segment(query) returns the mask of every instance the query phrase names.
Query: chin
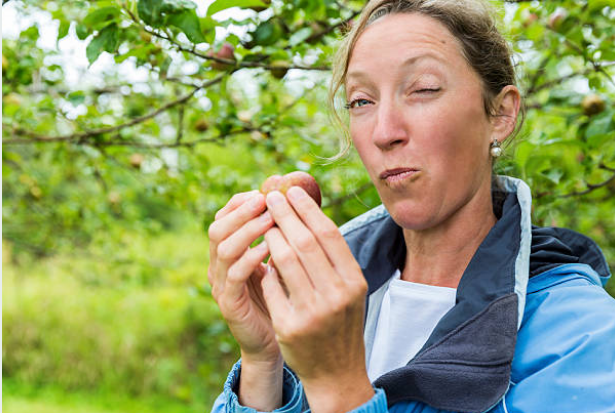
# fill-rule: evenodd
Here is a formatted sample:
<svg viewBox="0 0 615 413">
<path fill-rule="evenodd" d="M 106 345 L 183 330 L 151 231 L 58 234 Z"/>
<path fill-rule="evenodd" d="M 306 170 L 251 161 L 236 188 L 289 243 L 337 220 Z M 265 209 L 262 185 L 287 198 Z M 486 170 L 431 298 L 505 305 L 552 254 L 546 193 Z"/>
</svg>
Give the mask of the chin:
<svg viewBox="0 0 615 413">
<path fill-rule="evenodd" d="M 391 205 L 384 204 L 395 223 L 401 227 L 408 230 L 419 231 L 433 227 L 437 222 L 437 216 L 432 212 L 437 209 L 424 206 L 426 204 L 416 205 L 416 203 L 405 202 L 403 203 L 395 203 Z"/>
</svg>

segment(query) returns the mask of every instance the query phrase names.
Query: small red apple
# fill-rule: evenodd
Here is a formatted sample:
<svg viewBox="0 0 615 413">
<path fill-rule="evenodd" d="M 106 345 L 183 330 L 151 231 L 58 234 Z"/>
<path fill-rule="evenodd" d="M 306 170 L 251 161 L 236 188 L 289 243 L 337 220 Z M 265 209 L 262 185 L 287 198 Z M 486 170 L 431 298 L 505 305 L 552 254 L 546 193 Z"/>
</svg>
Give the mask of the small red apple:
<svg viewBox="0 0 615 413">
<path fill-rule="evenodd" d="M 527 17 L 523 23 L 523 27 L 527 28 L 528 27 L 530 26 L 539 19 L 539 16 L 535 13 L 530 13 Z"/>
<path fill-rule="evenodd" d="M 277 79 L 281 79 L 285 76 L 288 71 L 288 64 L 286 61 L 276 60 L 270 63 L 270 71 L 273 77 Z"/>
<path fill-rule="evenodd" d="M 605 107 L 605 102 L 599 95 L 591 94 L 584 97 L 581 104 L 585 115 L 592 116 L 600 113 L 604 111 Z"/>
<path fill-rule="evenodd" d="M 295 171 L 282 176 L 274 175 L 269 177 L 262 183 L 260 191 L 265 195 L 269 193 L 269 192 L 277 190 L 284 194 L 285 194 L 288 189 L 293 186 L 298 186 L 302 188 L 307 192 L 309 196 L 313 198 L 316 203 L 321 207 L 321 192 L 318 184 L 314 178 L 308 173 L 301 171 Z"/>
<path fill-rule="evenodd" d="M 207 56 L 230 61 L 235 61 L 234 51 L 234 47 L 231 43 L 225 42 L 217 53 L 212 50 L 207 53 Z M 211 67 L 216 70 L 226 70 L 232 67 L 234 65 L 230 63 L 225 63 L 214 60 L 211 61 Z"/>
<path fill-rule="evenodd" d="M 197 131 L 202 132 L 204 132 L 208 130 L 209 128 L 209 124 L 206 120 L 201 118 L 202 119 L 199 119 L 195 122 L 194 127 Z"/>
<path fill-rule="evenodd" d="M 552 30 L 557 31 L 561 26 L 563 22 L 568 16 L 568 11 L 562 7 L 558 7 L 548 18 L 547 26 Z"/>
<path fill-rule="evenodd" d="M 138 170 L 145 159 L 143 154 L 137 153 L 133 153 L 130 157 L 129 161 L 132 167 Z"/>
</svg>

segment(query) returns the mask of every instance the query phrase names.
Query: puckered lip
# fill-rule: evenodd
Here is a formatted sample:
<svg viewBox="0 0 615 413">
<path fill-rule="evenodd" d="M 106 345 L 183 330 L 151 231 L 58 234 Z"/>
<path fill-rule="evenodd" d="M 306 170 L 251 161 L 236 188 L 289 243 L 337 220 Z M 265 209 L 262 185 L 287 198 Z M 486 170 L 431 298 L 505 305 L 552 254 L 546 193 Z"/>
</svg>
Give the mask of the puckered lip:
<svg viewBox="0 0 615 413">
<path fill-rule="evenodd" d="M 380 179 L 387 179 L 388 177 L 408 172 L 418 172 L 419 170 L 418 168 L 410 167 L 402 167 L 398 168 L 388 169 L 384 171 L 379 175 Z"/>
</svg>

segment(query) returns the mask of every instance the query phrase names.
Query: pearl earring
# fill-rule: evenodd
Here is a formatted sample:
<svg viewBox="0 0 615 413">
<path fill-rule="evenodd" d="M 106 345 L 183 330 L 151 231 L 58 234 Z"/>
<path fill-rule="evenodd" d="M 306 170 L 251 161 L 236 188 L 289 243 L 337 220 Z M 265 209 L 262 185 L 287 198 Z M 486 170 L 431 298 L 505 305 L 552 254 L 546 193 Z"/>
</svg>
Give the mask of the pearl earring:
<svg viewBox="0 0 615 413">
<path fill-rule="evenodd" d="M 501 156 L 502 154 L 502 149 L 497 139 L 494 139 L 491 144 L 490 147 L 490 153 L 493 158 L 497 158 Z"/>
</svg>

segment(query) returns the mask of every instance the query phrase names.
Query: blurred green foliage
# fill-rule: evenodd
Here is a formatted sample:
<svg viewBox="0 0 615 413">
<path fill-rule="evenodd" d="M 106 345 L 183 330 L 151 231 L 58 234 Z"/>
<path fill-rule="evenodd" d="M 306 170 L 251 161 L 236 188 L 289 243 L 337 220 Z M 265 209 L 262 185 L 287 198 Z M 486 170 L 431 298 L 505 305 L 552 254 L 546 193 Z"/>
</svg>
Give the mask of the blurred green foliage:
<svg viewBox="0 0 615 413">
<path fill-rule="evenodd" d="M 33 385 L 58 385 L 67 390 L 100 389 L 137 395 L 160 394 L 188 403 L 210 404 L 238 353 L 204 286 L 207 260 L 205 229 L 233 193 L 257 188 L 267 175 L 301 169 L 314 175 L 323 188 L 325 212 L 340 224 L 380 203 L 355 153 L 332 164 L 325 160 L 338 152 L 340 131 L 331 126 L 325 104 L 331 58 L 339 40 L 364 3 L 352 0 L 216 0 L 209 6 L 189 0 L 105 0 L 101 1 L 11 0 L 2 9 L 12 13 L 11 36 L 3 36 L 2 54 L 3 202 L 3 377 Z M 569 227 L 591 236 L 603 248 L 611 268 L 615 268 L 615 8 L 612 0 L 493 1 L 499 7 L 512 45 L 527 110 L 524 128 L 496 167 L 498 172 L 523 178 L 533 190 L 535 224 Z M 609 283 L 610 292 L 615 295 L 615 282 Z"/>
<path fill-rule="evenodd" d="M 10 245 L 4 244 L 3 286 L 3 377 L 31 385 L 55 385 L 70 391 L 81 389 L 138 396 L 157 394 L 188 403 L 200 403 L 201 409 L 211 403 L 220 390 L 228 367 L 237 359 L 237 349 L 202 279 L 207 262 L 204 252 L 208 248 L 206 239 L 198 227 L 178 234 L 167 234 L 153 238 L 147 235 L 120 234 L 120 243 L 113 245 L 93 241 L 86 253 L 59 255 L 22 266 L 11 264 Z"/>
</svg>

